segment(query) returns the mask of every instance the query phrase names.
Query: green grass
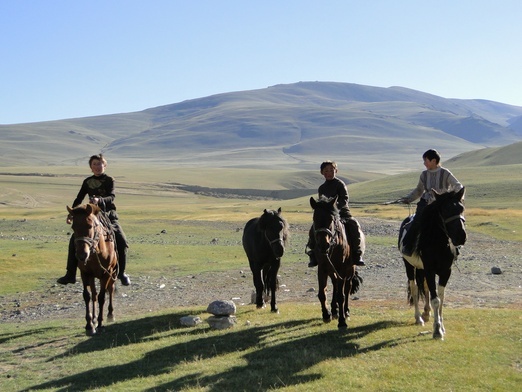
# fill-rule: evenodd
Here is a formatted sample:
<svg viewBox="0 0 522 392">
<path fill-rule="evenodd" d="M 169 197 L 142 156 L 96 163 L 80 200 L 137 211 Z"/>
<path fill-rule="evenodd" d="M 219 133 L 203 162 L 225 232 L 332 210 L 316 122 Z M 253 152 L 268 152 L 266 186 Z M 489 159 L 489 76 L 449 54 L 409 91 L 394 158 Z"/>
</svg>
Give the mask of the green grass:
<svg viewBox="0 0 522 392">
<path fill-rule="evenodd" d="M 430 334 L 419 334 L 432 328 L 412 326 L 412 310 L 394 302 L 357 302 L 353 304 L 351 321 L 347 332 L 338 331 L 334 323 L 323 325 L 318 304 L 279 303 L 281 314 L 275 315 L 266 310 L 255 311 L 252 305 L 238 307 L 238 325 L 228 331 L 212 331 L 206 323 L 194 328 L 180 328 L 179 318 L 190 313 L 208 317 L 203 308 L 173 308 L 136 317 L 123 315 L 100 336 L 86 338 L 81 319 L 2 324 L 0 331 L 0 391 L 38 390 L 83 390 L 262 391 L 279 389 L 287 391 L 312 391 L 357 389 L 394 391 L 441 390 L 475 391 L 480 390 L 509 391 L 518 389 L 522 380 L 521 318 L 513 309 L 445 309 L 446 341 L 433 341 Z M 158 183 L 188 181 L 197 171 L 184 174 L 183 181 L 176 177 L 181 170 L 168 179 L 160 177 L 166 172 L 137 173 L 136 183 L 123 181 L 123 192 L 118 193 L 117 202 L 123 225 L 131 244 L 130 260 L 134 274 L 153 276 L 165 274 L 172 278 L 205 272 L 237 270 L 247 266 L 240 242 L 240 230 L 248 219 L 260 215 L 264 208 L 281 208 L 291 225 L 311 223 L 310 196 L 281 201 L 213 198 L 158 187 Z M 38 304 L 38 294 L 64 272 L 70 228 L 65 222 L 65 205 L 71 202 L 84 175 L 62 178 L 0 176 L 0 295 L 15 299 L 18 292 L 34 292 L 34 302 Z M 522 242 L 522 222 L 518 188 L 521 175 L 514 173 L 517 167 L 506 170 L 485 168 L 482 176 L 471 170 L 453 171 L 472 189 L 485 189 L 484 197 L 476 197 L 475 191 L 466 199 L 468 229 L 498 238 Z M 380 205 L 414 186 L 418 173 L 349 185 L 354 216 L 380 217 L 398 222 L 409 212 L 406 206 Z M 296 262 L 306 242 L 305 233 L 293 234 L 286 262 Z M 372 236 L 375 244 L 393 247 L 397 238 Z M 270 178 L 266 172 L 256 178 L 254 171 L 248 171 L 258 181 L 260 188 L 268 189 Z M 228 172 L 229 188 L 241 182 L 248 172 L 242 171 L 235 177 Z M 200 186 L 210 186 L 220 178 L 216 170 L 211 181 L 202 176 Z"/>
<path fill-rule="evenodd" d="M 236 327 L 223 331 L 211 330 L 205 322 L 194 328 L 180 327 L 179 318 L 190 314 L 208 317 L 203 308 L 170 309 L 138 318 L 124 318 L 107 327 L 104 334 L 91 338 L 83 336 L 81 320 L 65 323 L 60 320 L 19 325 L 7 324 L 2 326 L 0 352 L 1 386 L 3 391 L 42 390 L 142 391 L 147 390 L 182 391 L 264 391 L 271 390 L 300 391 L 345 390 L 350 389 L 398 391 L 441 390 L 476 391 L 516 391 L 522 381 L 522 349 L 520 320 L 513 319 L 513 311 L 494 309 L 447 309 L 445 318 L 448 335 L 444 341 L 433 340 L 430 334 L 421 333 L 431 328 L 412 325 L 411 310 L 392 303 L 382 305 L 356 302 L 348 330 L 339 332 L 335 323 L 322 324 L 318 306 L 311 304 L 280 303 L 281 314 L 273 314 L 266 310 L 255 311 L 252 305 L 238 308 Z"/>
</svg>

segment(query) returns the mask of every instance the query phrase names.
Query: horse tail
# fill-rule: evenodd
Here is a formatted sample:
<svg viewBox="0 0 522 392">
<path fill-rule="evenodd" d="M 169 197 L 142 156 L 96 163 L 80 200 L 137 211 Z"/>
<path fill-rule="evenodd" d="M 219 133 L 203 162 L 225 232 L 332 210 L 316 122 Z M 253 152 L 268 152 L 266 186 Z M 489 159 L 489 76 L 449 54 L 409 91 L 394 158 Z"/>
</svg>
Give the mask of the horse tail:
<svg viewBox="0 0 522 392">
<path fill-rule="evenodd" d="M 350 294 L 352 295 L 358 292 L 363 282 L 363 281 L 362 277 L 358 274 L 358 271 L 355 271 L 355 274 L 352 276 L 351 281 L 351 285 Z"/>
<path fill-rule="evenodd" d="M 415 270 L 415 283 L 417 286 L 418 290 L 417 299 L 420 300 L 425 300 L 425 275 L 424 270 L 416 269 Z M 412 294 L 410 285 L 408 279 L 407 288 L 407 296 L 408 302 L 411 307 L 414 303 L 414 299 Z"/>
<path fill-rule="evenodd" d="M 271 289 L 270 291 L 271 283 L 271 276 L 270 271 L 271 267 L 269 268 L 264 268 L 262 272 L 263 274 L 263 291 L 266 297 L 270 296 L 271 294 Z M 277 291 L 279 288 L 279 280 L 277 276 L 275 278 L 276 280 L 275 285 Z"/>
</svg>

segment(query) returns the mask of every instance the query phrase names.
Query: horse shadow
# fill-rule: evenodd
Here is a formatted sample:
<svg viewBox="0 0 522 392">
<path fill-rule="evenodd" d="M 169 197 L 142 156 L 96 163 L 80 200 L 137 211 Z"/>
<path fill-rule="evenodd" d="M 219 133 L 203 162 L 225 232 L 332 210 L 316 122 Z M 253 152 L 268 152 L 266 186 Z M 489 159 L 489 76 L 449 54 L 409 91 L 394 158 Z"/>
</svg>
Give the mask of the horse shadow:
<svg viewBox="0 0 522 392">
<path fill-rule="evenodd" d="M 381 321 L 345 330 L 330 329 L 295 339 L 292 333 L 300 329 L 307 329 L 318 324 L 317 319 L 287 321 L 265 326 L 256 326 L 224 334 L 214 335 L 207 329 L 196 328 L 191 330 L 181 326 L 172 327 L 172 321 L 180 318 L 187 313 L 155 316 L 122 323 L 120 328 L 98 338 L 88 339 L 71 349 L 65 356 L 109 349 L 156 339 L 165 339 L 165 333 L 194 335 L 192 341 L 175 344 L 145 353 L 140 359 L 120 365 L 106 366 L 101 363 L 99 367 L 33 386 L 26 390 L 50 389 L 60 391 L 70 390 L 85 391 L 92 389 L 94 382 L 97 388 L 108 388 L 116 383 L 146 377 L 170 374 L 175 366 L 186 363 L 187 356 L 201 360 L 214 358 L 232 353 L 244 352 L 245 365 L 233 367 L 214 375 L 206 375 L 196 372 L 192 374 L 176 378 L 167 383 L 155 386 L 151 391 L 170 390 L 179 390 L 191 385 L 197 385 L 211 391 L 218 391 L 230 389 L 230 385 L 256 385 L 256 390 L 267 391 L 277 387 L 301 384 L 325 377 L 320 374 L 301 374 L 307 369 L 325 360 L 340 358 L 351 357 L 404 343 L 404 339 L 397 339 L 382 341 L 372 346 L 361 348 L 355 341 L 366 335 L 385 329 L 404 325 L 395 321 Z M 281 356 L 282 352 L 303 352 L 304 348 L 314 355 L 300 357 L 298 361 L 284 360 L 284 366 L 273 366 L 270 361 Z M 265 374 L 262 380 L 248 377 L 250 367 L 263 367 Z M 281 334 L 281 343 L 268 345 L 267 337 Z M 124 338 L 115 343 L 114 337 L 120 334 L 119 330 L 124 330 Z M 253 351 L 251 347 L 260 347 Z"/>
</svg>

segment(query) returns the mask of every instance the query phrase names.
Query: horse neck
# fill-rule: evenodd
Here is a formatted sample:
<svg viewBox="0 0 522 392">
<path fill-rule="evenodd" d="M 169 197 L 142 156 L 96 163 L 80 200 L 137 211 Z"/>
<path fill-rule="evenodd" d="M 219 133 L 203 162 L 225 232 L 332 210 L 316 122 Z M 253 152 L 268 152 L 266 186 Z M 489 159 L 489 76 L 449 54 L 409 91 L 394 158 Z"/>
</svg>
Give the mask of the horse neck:
<svg viewBox="0 0 522 392">
<path fill-rule="evenodd" d="M 434 209 L 429 211 L 425 211 L 422 217 L 423 221 L 420 228 L 419 237 L 419 247 L 422 247 L 425 243 L 434 244 L 446 244 L 450 239 L 449 235 L 446 229 L 444 221 L 440 214 L 439 210 L 434 208 Z"/>
</svg>

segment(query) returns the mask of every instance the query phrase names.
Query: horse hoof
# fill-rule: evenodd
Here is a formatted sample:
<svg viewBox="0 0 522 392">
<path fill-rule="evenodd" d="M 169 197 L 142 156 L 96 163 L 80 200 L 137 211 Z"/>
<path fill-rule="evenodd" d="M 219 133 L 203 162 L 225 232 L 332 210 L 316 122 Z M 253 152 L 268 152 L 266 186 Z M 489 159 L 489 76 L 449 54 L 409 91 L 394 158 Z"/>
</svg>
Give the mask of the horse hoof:
<svg viewBox="0 0 522 392">
<path fill-rule="evenodd" d="M 338 327 L 338 329 L 343 330 L 348 328 L 348 325 L 346 324 L 339 324 Z"/>
<path fill-rule="evenodd" d="M 277 309 L 272 309 L 271 312 L 274 313 L 279 314 L 279 310 Z"/>
<path fill-rule="evenodd" d="M 96 335 L 96 331 L 97 333 L 96 329 L 87 329 L 86 331 L 86 335 L 88 336 L 92 336 Z"/>
<path fill-rule="evenodd" d="M 110 322 L 114 322 L 115 320 L 115 319 L 114 315 L 111 314 L 107 316 L 107 321 Z"/>
</svg>

